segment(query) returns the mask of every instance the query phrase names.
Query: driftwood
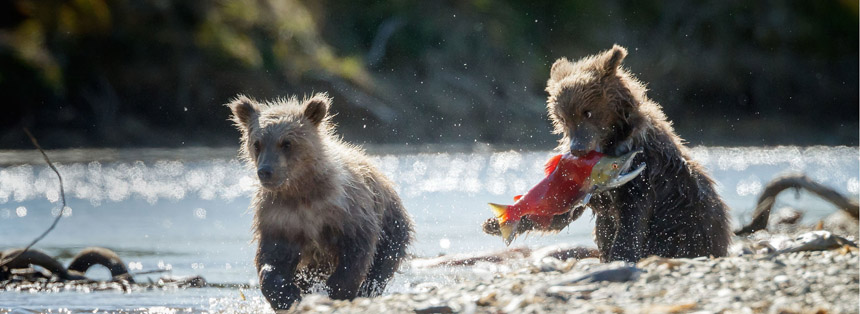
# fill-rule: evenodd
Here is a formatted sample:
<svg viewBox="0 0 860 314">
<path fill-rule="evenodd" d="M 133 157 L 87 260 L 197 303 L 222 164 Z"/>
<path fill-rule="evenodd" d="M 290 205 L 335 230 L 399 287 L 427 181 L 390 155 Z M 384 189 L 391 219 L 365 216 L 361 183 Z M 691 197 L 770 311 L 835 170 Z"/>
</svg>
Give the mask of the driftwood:
<svg viewBox="0 0 860 314">
<path fill-rule="evenodd" d="M 759 230 L 766 229 L 769 217 L 777 195 L 784 190 L 792 188 L 797 189 L 805 189 L 832 203 L 837 207 L 847 213 L 855 219 L 860 218 L 860 214 L 858 214 L 858 202 L 848 198 L 832 189 L 819 183 L 815 182 L 806 176 L 801 174 L 793 174 L 779 177 L 771 181 L 765 188 L 762 194 L 757 201 L 757 205 L 753 214 L 753 220 L 748 224 L 735 232 L 738 236 L 747 235 Z"/>
<path fill-rule="evenodd" d="M 134 281 L 124 263 L 116 253 L 109 249 L 98 247 L 90 247 L 83 250 L 76 255 L 68 267 L 69 271 L 85 274 L 88 269 L 94 265 L 101 265 L 105 267 L 110 271 L 111 275 L 114 280 L 126 280 L 133 283 Z"/>
<path fill-rule="evenodd" d="M 33 270 L 33 266 L 38 266 L 50 272 L 50 276 L 35 272 L 33 276 L 49 278 L 54 275 L 59 281 L 74 280 L 89 280 L 85 275 L 88 269 L 95 265 L 105 266 L 111 273 L 112 281 L 123 281 L 135 283 L 124 263 L 114 251 L 105 248 L 97 247 L 91 247 L 83 250 L 73 258 L 68 268 L 64 267 L 61 263 L 54 258 L 39 250 L 18 248 L 0 252 L 0 258 L 7 260 L 6 264 L 0 267 L 0 282 L 14 277 L 14 270 Z"/>
<path fill-rule="evenodd" d="M 48 271 L 62 280 L 81 280 L 85 278 L 78 273 L 70 273 L 62 264 L 52 257 L 39 250 L 33 249 L 26 250 L 22 249 L 11 249 L 0 253 L 0 257 L 9 257 L 4 265 L 0 269 L 0 280 L 5 280 L 11 277 L 11 270 L 16 269 L 29 269 L 32 265 L 41 267 Z"/>
<path fill-rule="evenodd" d="M 411 262 L 412 266 L 418 268 L 429 268 L 455 266 L 472 266 L 479 262 L 501 263 L 507 260 L 520 259 L 525 258 L 530 256 L 531 252 L 530 248 L 519 248 L 507 249 L 502 251 L 473 253 L 455 254 L 423 259 L 423 258 L 416 259 Z"/>
</svg>

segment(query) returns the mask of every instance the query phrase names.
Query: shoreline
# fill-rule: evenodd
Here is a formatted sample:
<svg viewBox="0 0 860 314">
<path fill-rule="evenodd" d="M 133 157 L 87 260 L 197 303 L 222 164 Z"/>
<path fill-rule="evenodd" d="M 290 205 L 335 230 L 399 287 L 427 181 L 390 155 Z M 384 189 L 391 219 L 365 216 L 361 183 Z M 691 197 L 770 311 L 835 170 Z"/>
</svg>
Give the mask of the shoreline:
<svg viewBox="0 0 860 314">
<path fill-rule="evenodd" d="M 622 262 L 602 263 L 591 255 L 594 249 L 561 244 L 532 248 L 516 248 L 499 251 L 410 259 L 405 267 L 429 276 L 446 276 L 445 283 L 417 281 L 411 282 L 406 292 L 395 292 L 372 298 L 358 298 L 351 301 L 333 300 L 322 294 L 308 294 L 288 312 L 337 313 L 606 313 L 811 313 L 816 312 L 857 313 L 860 306 L 860 253 L 857 248 L 857 234 L 844 238 L 828 231 L 804 229 L 786 233 L 759 232 L 749 237 L 736 237 L 728 257 L 670 258 L 648 257 L 633 265 Z M 99 283 L 48 283 L 19 285 L 20 291 L 34 293 L 110 291 L 127 293 L 133 299 L 136 293 L 152 290 L 187 291 L 193 295 L 194 287 L 224 289 L 233 297 L 210 299 L 208 308 L 124 308 L 110 311 L 139 313 L 169 310 L 198 312 L 251 313 L 271 311 L 256 286 L 222 286 L 191 277 L 174 281 L 145 284 Z M 6 292 L 17 290 L 8 285 Z"/>
</svg>

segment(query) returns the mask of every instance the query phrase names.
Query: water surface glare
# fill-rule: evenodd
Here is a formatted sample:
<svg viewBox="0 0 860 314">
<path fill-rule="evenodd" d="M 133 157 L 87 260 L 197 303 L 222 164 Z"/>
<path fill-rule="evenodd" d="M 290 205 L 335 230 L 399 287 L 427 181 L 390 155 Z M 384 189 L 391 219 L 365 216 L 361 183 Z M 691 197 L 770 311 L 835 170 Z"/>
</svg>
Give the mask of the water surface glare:
<svg viewBox="0 0 860 314">
<path fill-rule="evenodd" d="M 170 158 L 142 161 L 67 162 L 56 164 L 64 179 L 68 206 L 62 213 L 66 215 L 54 231 L 35 247 L 60 257 L 64 263 L 80 249 L 89 246 L 103 246 L 116 250 L 132 270 L 170 269 L 173 276 L 200 275 L 212 283 L 256 284 L 250 228 L 252 215 L 247 209 L 255 183 L 254 174 L 237 160 L 219 157 L 210 159 L 198 158 L 191 160 Z M 416 242 L 411 250 L 415 256 L 428 257 L 440 254 L 498 250 L 505 248 L 501 239 L 483 235 L 479 225 L 492 215 L 486 202 L 511 203 L 514 195 L 521 194 L 542 178 L 542 167 L 551 152 L 499 152 L 403 154 L 373 155 L 377 166 L 397 184 L 397 189 L 416 224 Z M 704 165 L 716 181 L 718 191 L 733 211 L 734 228 L 749 220 L 756 198 L 768 181 L 781 174 L 799 172 L 856 199 L 860 190 L 858 148 L 838 147 L 711 148 L 697 147 L 692 149 L 693 158 Z M 144 309 L 160 306 L 201 310 L 258 310 L 267 308 L 256 288 L 243 289 L 249 301 L 242 301 L 237 288 L 207 288 L 176 291 L 151 291 L 128 294 L 108 292 L 83 293 L 73 292 L 42 293 L 0 292 L 0 308 L 93 310 Z M 49 225 L 52 219 L 61 212 L 56 176 L 47 166 L 35 163 L 0 167 L 0 238 L 4 239 L 1 248 L 23 247 Z M 497 270 L 490 266 L 468 270 L 430 270 L 405 268 L 386 292 L 415 290 L 430 283 L 446 284 L 464 276 L 490 276 Z M 534 247 L 557 243 L 571 243 L 594 246 L 591 236 L 593 221 L 588 213 L 558 235 L 532 235 L 516 239 L 513 245 Z M 787 192 L 778 198 L 775 208 L 786 206 L 804 209 L 807 223 L 819 219 L 834 211 L 833 206 L 813 196 Z M 106 269 L 94 269 L 90 275 L 99 278 L 109 277 Z"/>
</svg>

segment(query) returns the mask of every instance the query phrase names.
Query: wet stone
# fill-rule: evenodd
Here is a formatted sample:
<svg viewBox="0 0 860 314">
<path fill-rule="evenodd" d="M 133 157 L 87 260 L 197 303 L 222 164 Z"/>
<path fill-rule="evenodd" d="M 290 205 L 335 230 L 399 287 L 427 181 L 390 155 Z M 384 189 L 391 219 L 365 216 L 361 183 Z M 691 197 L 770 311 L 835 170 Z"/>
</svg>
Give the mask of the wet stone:
<svg viewBox="0 0 860 314">
<path fill-rule="evenodd" d="M 453 308 L 447 305 L 436 305 L 432 306 L 429 306 L 417 308 L 413 311 L 418 314 L 441 313 L 453 313 L 455 312 Z"/>
</svg>

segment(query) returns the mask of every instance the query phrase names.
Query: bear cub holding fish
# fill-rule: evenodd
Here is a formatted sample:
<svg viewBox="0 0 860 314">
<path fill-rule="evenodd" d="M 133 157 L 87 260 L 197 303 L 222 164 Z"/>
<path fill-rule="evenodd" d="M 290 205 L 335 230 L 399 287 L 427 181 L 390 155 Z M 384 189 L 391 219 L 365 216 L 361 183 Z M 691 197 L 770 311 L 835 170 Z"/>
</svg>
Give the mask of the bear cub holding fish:
<svg viewBox="0 0 860 314">
<path fill-rule="evenodd" d="M 728 209 L 716 193 L 713 182 L 701 165 L 692 160 L 680 137 L 674 131 L 659 105 L 646 96 L 646 87 L 620 66 L 627 53 L 626 49 L 617 45 L 608 51 L 573 62 L 563 59 L 557 60 L 552 67 L 546 90 L 549 94 L 547 105 L 556 132 L 563 134 L 560 144 L 561 149 L 579 156 L 593 150 L 612 155 L 621 155 L 631 151 L 642 151 L 634 162 L 644 162 L 649 167 L 635 179 L 620 188 L 596 194 L 589 205 L 596 214 L 595 239 L 603 261 L 622 260 L 632 262 L 651 255 L 670 257 L 726 256 L 730 238 Z"/>
<path fill-rule="evenodd" d="M 627 53 L 626 49 L 616 45 L 610 50 L 572 62 L 564 58 L 559 59 L 553 64 L 546 89 L 549 94 L 547 108 L 556 133 L 563 134 L 558 150 L 582 157 L 592 150 L 617 157 L 633 151 L 640 151 L 633 163 L 646 163 L 647 169 L 630 182 L 620 187 L 594 194 L 588 205 L 596 215 L 594 235 L 602 262 L 620 260 L 631 262 L 653 255 L 671 257 L 726 256 L 730 239 L 728 209 L 716 193 L 713 182 L 701 165 L 692 160 L 680 137 L 674 131 L 659 105 L 647 97 L 645 86 L 620 66 Z M 559 231 L 578 218 L 587 207 L 582 206 L 553 217 L 549 227 L 542 227 L 525 217 L 515 233 L 534 231 Z M 490 219 L 484 225 L 485 233 L 500 234 L 497 219 Z"/>
<path fill-rule="evenodd" d="M 255 260 L 262 292 L 274 309 L 287 309 L 315 286 L 323 284 L 332 299 L 350 299 L 380 295 L 406 255 L 406 249 L 412 240 L 413 224 L 391 182 L 375 168 L 362 150 L 343 142 L 335 136 L 328 112 L 332 100 L 323 93 L 301 101 L 295 98 L 266 103 L 261 103 L 240 95 L 228 105 L 232 111 L 232 119 L 241 133 L 240 157 L 256 169 L 260 185 L 253 197 L 251 206 L 254 211 L 253 229 L 258 248 Z"/>
</svg>

